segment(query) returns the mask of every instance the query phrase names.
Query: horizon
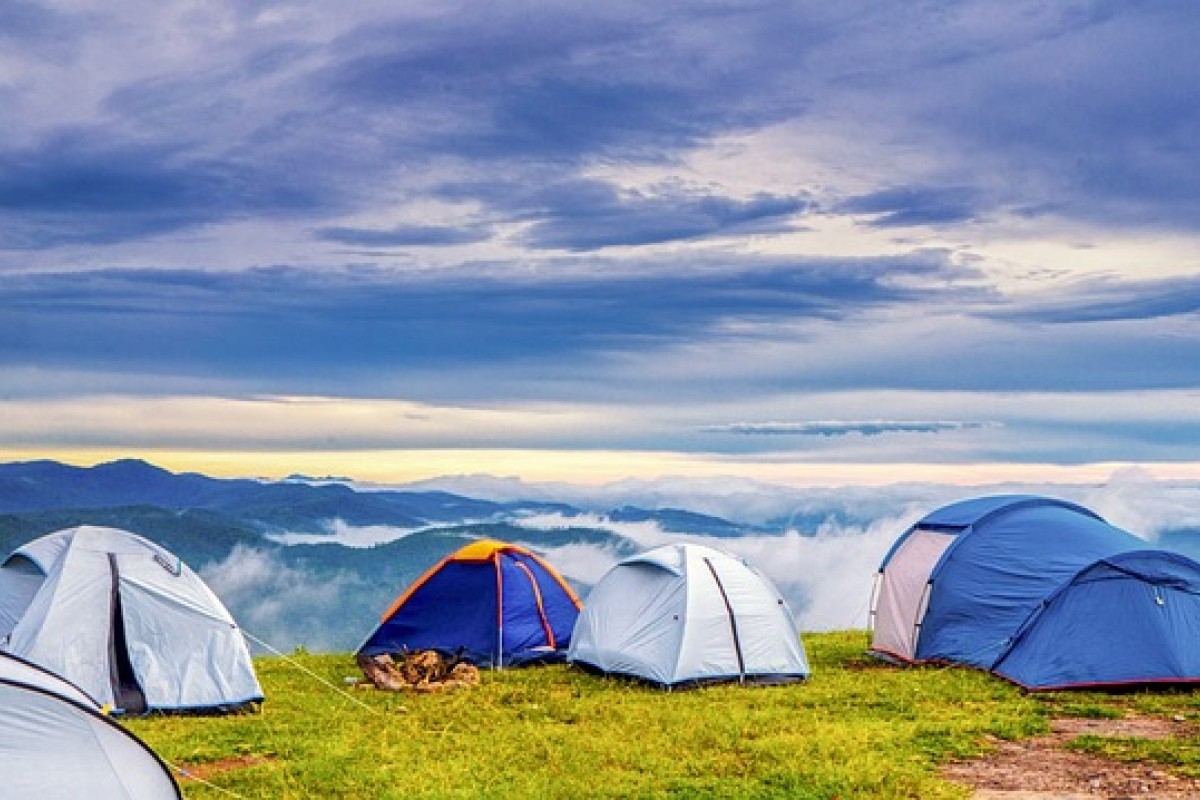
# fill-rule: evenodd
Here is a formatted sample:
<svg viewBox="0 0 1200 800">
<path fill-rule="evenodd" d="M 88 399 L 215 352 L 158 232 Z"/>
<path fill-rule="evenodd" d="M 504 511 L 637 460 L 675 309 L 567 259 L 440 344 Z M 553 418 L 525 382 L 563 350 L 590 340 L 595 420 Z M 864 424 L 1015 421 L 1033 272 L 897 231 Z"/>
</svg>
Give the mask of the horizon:
<svg viewBox="0 0 1200 800">
<path fill-rule="evenodd" d="M 120 0 L 86 12 L 33 0 L 0 9 L 0 115 L 6 130 L 0 162 L 0 460 L 41 457 L 88 464 L 135 453 L 178 469 L 231 475 L 341 474 L 381 484 L 478 473 L 589 484 L 679 477 L 752 479 L 792 486 L 871 486 L 911 480 L 970 486 L 1009 481 L 1100 482 L 1126 468 L 1189 481 L 1200 474 L 1200 160 L 1196 6 L 964 2 L 947 9 L 902 4 L 733 3 L 579 6 L 506 0 L 498 4 L 251 4 L 222 0 L 194 8 Z"/>
<path fill-rule="evenodd" d="M 361 487 L 388 488 L 461 480 L 482 479 L 533 486 L 555 486 L 601 489 L 627 482 L 747 482 L 784 489 L 835 490 L 845 488 L 881 488 L 909 484 L 926 484 L 967 489 L 1007 486 L 1103 486 L 1128 474 L 1151 482 L 1200 481 L 1200 462 L 1188 463 L 1001 464 L 731 464 L 718 460 L 686 460 L 675 454 L 650 454 L 651 470 L 643 471 L 629 466 L 638 460 L 629 453 L 487 453 L 443 451 L 264 453 L 95 450 L 85 451 L 25 450 L 7 451 L 0 447 L 0 464 L 48 460 L 83 469 L 123 460 L 139 461 L 175 473 L 197 473 L 219 478 L 281 481 L 299 476 L 316 481 L 345 482 Z M 419 459 L 419 466 L 397 466 L 396 461 Z M 578 465 L 564 477 L 560 467 L 573 461 Z M 460 464 L 474 469 L 450 469 Z"/>
</svg>

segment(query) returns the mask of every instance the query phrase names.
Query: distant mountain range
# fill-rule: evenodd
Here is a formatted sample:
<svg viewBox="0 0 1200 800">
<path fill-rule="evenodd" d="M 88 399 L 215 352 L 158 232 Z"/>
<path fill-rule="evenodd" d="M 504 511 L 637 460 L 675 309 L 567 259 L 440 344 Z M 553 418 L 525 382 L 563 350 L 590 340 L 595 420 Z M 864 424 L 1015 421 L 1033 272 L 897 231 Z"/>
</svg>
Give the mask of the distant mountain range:
<svg viewBox="0 0 1200 800">
<path fill-rule="evenodd" d="M 202 573 L 250 631 L 257 623 L 288 646 L 303 645 L 320 648 L 353 646 L 388 602 L 432 563 L 473 539 L 488 537 L 523 544 L 538 550 L 583 546 L 619 557 L 638 551 L 640 545 L 618 531 L 622 525 L 649 523 L 661 531 L 730 538 L 758 530 L 720 518 L 679 509 L 645 509 L 626 505 L 599 514 L 566 504 L 540 501 L 491 502 L 442 491 L 362 491 L 336 481 L 297 477 L 283 481 L 214 478 L 194 473 L 174 473 L 132 458 L 85 468 L 49 461 L 0 464 L 0 551 L 6 552 L 42 534 L 83 523 L 124 528 L 164 545 Z M 358 547 L 345 532 L 366 529 L 379 543 Z M 269 619 L 259 612 L 271 608 Z"/>
<path fill-rule="evenodd" d="M 176 511 L 205 511 L 266 533 L 275 530 L 320 532 L 332 518 L 354 526 L 382 525 L 409 528 L 485 520 L 495 521 L 530 514 L 560 514 L 566 517 L 579 516 L 584 512 L 567 504 L 535 501 L 497 502 L 475 499 L 441 491 L 360 491 L 338 482 L 313 482 L 310 478 L 275 482 L 244 479 L 217 479 L 194 473 L 173 473 L 140 460 L 129 459 L 82 468 L 51 461 L 0 464 L 0 514 L 27 514 L 46 511 L 111 509 L 130 506 L 149 506 Z M 644 509 L 628 506 L 612 510 L 606 516 L 619 522 L 654 522 L 666 529 L 716 536 L 740 536 L 746 528 L 724 519 L 679 509 Z"/>
</svg>

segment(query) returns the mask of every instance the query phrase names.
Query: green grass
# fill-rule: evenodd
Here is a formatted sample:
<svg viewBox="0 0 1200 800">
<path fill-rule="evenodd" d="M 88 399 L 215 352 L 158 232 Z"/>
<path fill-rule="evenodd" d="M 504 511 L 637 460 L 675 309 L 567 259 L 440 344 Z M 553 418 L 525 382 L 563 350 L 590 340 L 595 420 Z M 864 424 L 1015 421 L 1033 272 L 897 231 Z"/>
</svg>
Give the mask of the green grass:
<svg viewBox="0 0 1200 800">
<path fill-rule="evenodd" d="M 448 694 L 415 696 L 356 690 L 352 695 L 372 707 L 365 710 L 277 657 L 255 662 L 268 699 L 260 714 L 226 717 L 158 717 L 130 720 L 126 724 L 171 764 L 193 766 L 241 758 L 262 759 L 249 766 L 213 773 L 210 782 L 243 798 L 491 798 L 523 797 L 698 798 L 966 798 L 967 792 L 936 777 L 941 763 L 982 753 L 988 736 L 1015 739 L 1045 731 L 1051 714 L 1120 715 L 1128 711 L 1167 715 L 1200 713 L 1200 697 L 1184 694 L 1031 696 L 998 679 L 968 669 L 895 668 L 865 657 L 866 633 L 848 632 L 804 636 L 815 674 L 807 683 L 776 687 L 719 686 L 669 693 L 622 680 L 598 677 L 564 666 L 485 672 L 481 686 Z M 337 686 L 358 672 L 350 656 L 297 654 L 296 659 Z M 227 798 L 221 791 L 190 781 L 182 783 L 187 798 Z M 1172 751 L 1194 769 L 1200 763 L 1183 742 Z M 1175 754 L 1141 753 L 1171 765 Z"/>
</svg>

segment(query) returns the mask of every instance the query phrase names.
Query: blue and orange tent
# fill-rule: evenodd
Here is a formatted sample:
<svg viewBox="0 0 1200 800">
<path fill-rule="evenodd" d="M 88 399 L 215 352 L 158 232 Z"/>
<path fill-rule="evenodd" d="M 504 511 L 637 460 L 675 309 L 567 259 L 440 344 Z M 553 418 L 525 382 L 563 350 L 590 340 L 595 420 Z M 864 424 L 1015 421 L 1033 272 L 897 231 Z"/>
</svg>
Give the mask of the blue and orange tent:
<svg viewBox="0 0 1200 800">
<path fill-rule="evenodd" d="M 559 574 L 534 553 L 522 547 L 494 540 L 480 540 L 464 547 L 438 562 L 400 595 L 382 616 L 380 624 L 357 652 L 366 656 L 432 649 L 483 666 L 507 666 L 564 659 L 581 602 Z"/>
</svg>

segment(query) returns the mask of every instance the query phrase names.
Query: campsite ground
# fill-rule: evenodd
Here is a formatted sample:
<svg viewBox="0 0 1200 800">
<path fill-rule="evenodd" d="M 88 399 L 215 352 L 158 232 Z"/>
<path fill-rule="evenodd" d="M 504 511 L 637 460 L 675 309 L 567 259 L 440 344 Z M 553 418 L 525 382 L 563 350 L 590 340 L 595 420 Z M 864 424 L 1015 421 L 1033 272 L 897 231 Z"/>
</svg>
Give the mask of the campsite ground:
<svg viewBox="0 0 1200 800">
<path fill-rule="evenodd" d="M 1105 748 L 1115 745 L 1127 747 L 1139 743 L 1178 741 L 1196 735 L 1193 723 L 1155 717 L 1130 716 L 1117 719 L 1084 719 L 1061 717 L 1052 719 L 1050 733 L 1018 741 L 993 740 L 991 749 L 984 757 L 951 763 L 941 771 L 944 777 L 975 789 L 976 800 L 1065 800 L 1069 798 L 1110 798 L 1148 797 L 1176 800 L 1200 797 L 1200 780 L 1172 773 L 1165 765 L 1149 760 L 1115 760 L 1102 755 Z"/>
<path fill-rule="evenodd" d="M 864 657 L 864 632 L 805 635 L 815 677 L 805 684 L 766 688 L 722 686 L 669 694 L 622 680 L 599 678 L 564 666 L 486 673 L 482 685 L 445 694 L 394 694 L 350 689 L 351 701 L 278 657 L 256 662 L 268 699 L 260 715 L 137 719 L 127 724 L 167 761 L 196 777 L 180 780 L 189 799 L 242 798 L 592 797 L 966 798 L 1027 799 L 1200 795 L 1200 693 L 1166 690 L 1120 694 L 1076 693 L 1030 695 L 986 674 L 962 669 L 899 669 Z M 350 656 L 297 654 L 293 658 L 340 688 L 358 673 Z"/>
</svg>

